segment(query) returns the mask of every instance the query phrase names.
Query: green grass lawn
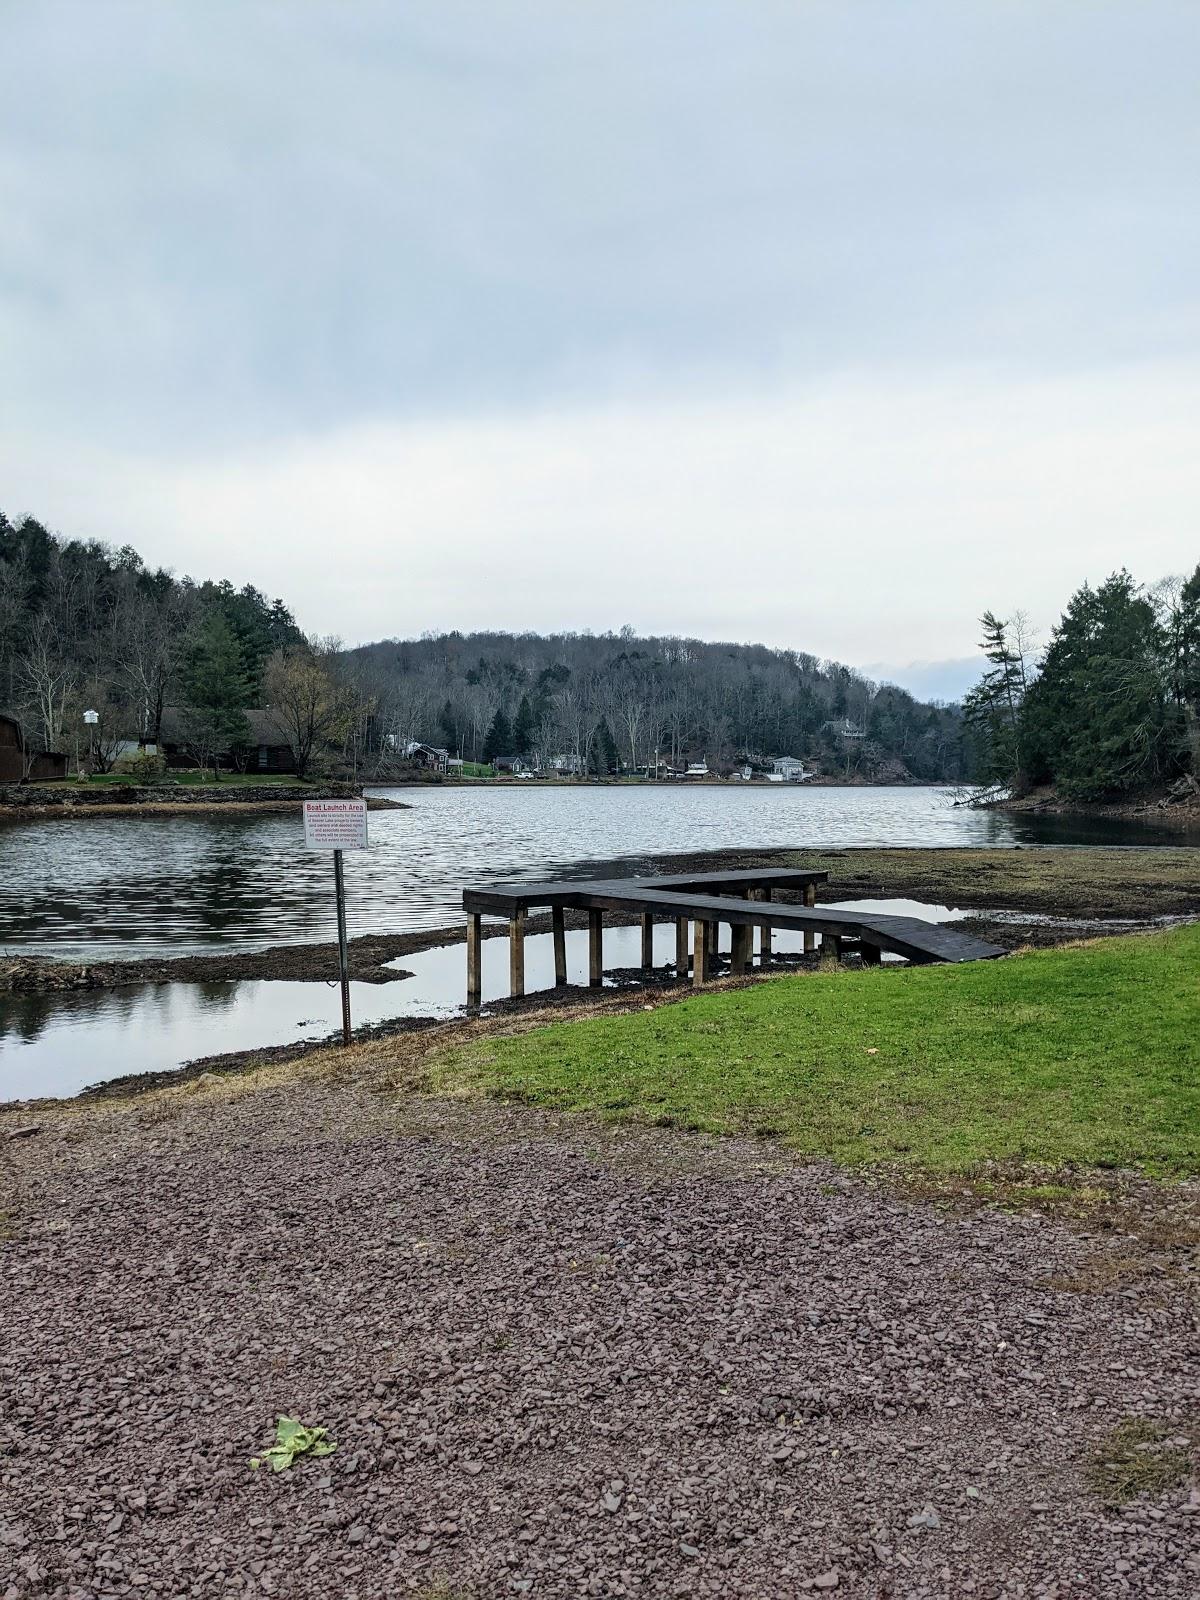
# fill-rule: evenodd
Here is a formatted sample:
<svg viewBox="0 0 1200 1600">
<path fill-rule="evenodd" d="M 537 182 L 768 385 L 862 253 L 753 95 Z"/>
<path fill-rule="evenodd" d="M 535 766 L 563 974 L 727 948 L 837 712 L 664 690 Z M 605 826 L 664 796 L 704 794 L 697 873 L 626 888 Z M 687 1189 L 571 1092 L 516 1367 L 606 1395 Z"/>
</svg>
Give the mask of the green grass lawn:
<svg viewBox="0 0 1200 1600">
<path fill-rule="evenodd" d="M 1160 1175 L 1200 1172 L 1200 925 L 985 962 L 892 970 L 823 970 L 623 1015 L 602 1016 L 457 1048 L 433 1059 L 433 1086 L 702 1130 L 776 1135 L 804 1154 L 853 1163 L 896 1162 L 930 1170 L 963 1171 L 981 1162 L 1014 1159 L 1056 1166 L 1135 1166 Z"/>
</svg>

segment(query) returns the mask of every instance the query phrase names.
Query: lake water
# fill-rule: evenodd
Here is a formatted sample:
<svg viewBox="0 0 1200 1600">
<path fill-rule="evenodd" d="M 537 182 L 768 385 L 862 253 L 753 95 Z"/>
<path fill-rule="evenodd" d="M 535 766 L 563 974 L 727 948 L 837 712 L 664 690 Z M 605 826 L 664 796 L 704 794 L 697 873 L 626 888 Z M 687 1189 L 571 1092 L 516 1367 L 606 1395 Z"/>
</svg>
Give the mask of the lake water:
<svg viewBox="0 0 1200 1600">
<path fill-rule="evenodd" d="M 381 789 L 412 809 L 369 814 L 371 849 L 346 857 L 350 932 L 427 930 L 460 923 L 462 886 L 525 876 L 632 875 L 674 854 L 766 847 L 921 846 L 1183 842 L 1178 834 L 957 809 L 945 790 L 714 786 L 530 787 Z M 328 855 L 304 850 L 298 817 L 129 817 L 35 821 L 0 825 L 0 948 L 78 959 L 257 948 L 333 937 L 332 869 Z M 339 998 L 333 985 L 261 982 L 153 985 L 49 995 L 0 995 L 0 1100 L 73 1094 L 86 1085 L 129 1073 L 168 1069 L 202 1056 L 329 1036 L 339 1025 Z M 352 986 L 356 1026 L 403 1016 L 445 1016 L 461 1006 L 465 984 L 463 947 L 457 945 L 402 958 L 413 978 L 391 984 Z M 506 941 L 484 944 L 484 1002 L 507 993 Z M 552 986 L 550 939 L 534 936 L 527 943 L 527 988 Z M 606 932 L 606 967 L 634 967 L 639 960 L 638 929 Z M 572 981 L 586 981 L 586 935 L 567 936 Z M 661 928 L 655 960 L 673 961 L 673 929 Z M 951 907 L 897 907 L 942 921 L 956 914 Z M 776 947 L 785 952 L 796 942 L 777 932 Z"/>
<path fill-rule="evenodd" d="M 670 854 L 750 848 L 824 846 L 999 846 L 1042 843 L 1183 842 L 1179 835 L 1064 819 L 1017 817 L 953 807 L 945 790 L 930 788 L 809 788 L 798 786 L 526 786 L 379 790 L 413 809 L 370 813 L 370 850 L 346 856 L 350 932 L 424 930 L 460 923 L 462 886 L 534 875 L 632 875 Z M 0 824 L 0 949 L 75 958 L 202 953 L 217 947 L 243 950 L 326 939 L 332 935 L 331 862 L 326 854 L 304 850 L 298 816 L 130 817 L 25 821 Z"/>
</svg>

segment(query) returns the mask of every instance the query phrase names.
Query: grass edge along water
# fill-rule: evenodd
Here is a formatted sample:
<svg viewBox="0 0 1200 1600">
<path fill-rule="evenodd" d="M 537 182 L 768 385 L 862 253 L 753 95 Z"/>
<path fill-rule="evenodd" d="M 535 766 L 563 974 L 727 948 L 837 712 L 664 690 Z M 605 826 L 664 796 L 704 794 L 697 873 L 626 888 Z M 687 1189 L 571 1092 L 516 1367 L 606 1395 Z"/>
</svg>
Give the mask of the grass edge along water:
<svg viewBox="0 0 1200 1600">
<path fill-rule="evenodd" d="M 637 1013 L 599 1016 L 448 1048 L 427 1064 L 430 1087 L 700 1131 L 777 1137 L 796 1153 L 849 1165 L 891 1163 L 931 1170 L 966 1171 L 981 1162 L 1013 1160 L 1057 1166 L 1136 1168 L 1161 1177 L 1200 1173 L 1200 923 L 1161 932 L 1111 938 L 963 966 L 871 971 L 823 970 L 699 996 Z"/>
</svg>

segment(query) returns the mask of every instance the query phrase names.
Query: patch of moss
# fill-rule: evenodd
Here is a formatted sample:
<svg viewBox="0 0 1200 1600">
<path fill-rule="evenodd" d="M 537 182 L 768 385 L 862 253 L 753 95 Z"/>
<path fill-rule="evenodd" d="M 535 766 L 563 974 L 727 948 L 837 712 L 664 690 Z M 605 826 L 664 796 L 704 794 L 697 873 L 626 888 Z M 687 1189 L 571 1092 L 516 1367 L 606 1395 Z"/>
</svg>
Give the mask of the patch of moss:
<svg viewBox="0 0 1200 1600">
<path fill-rule="evenodd" d="M 1121 1507 L 1143 1494 L 1160 1494 L 1186 1480 L 1190 1465 L 1190 1445 L 1178 1442 L 1183 1436 L 1168 1424 L 1143 1418 L 1126 1418 L 1116 1425 L 1094 1448 L 1085 1466 L 1085 1478 L 1092 1491 L 1109 1507 Z"/>
</svg>

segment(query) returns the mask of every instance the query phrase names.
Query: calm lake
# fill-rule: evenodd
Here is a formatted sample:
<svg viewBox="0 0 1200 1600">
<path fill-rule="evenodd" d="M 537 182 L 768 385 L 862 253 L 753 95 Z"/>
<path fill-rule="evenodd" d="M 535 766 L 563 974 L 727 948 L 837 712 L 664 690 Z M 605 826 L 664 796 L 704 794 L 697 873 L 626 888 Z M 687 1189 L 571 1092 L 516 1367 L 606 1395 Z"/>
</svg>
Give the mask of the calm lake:
<svg viewBox="0 0 1200 1600">
<path fill-rule="evenodd" d="M 370 850 L 346 857 L 350 932 L 434 929 L 461 922 L 462 885 L 523 876 L 630 875 L 672 854 L 754 847 L 991 845 L 1185 842 L 1179 834 L 1055 819 L 1012 817 L 954 807 L 945 790 L 771 787 L 528 787 L 378 790 L 412 809 L 369 814 Z M 0 943 L 8 952 L 42 952 L 67 958 L 200 953 L 219 945 L 244 949 L 333 938 L 332 870 L 328 855 L 304 850 L 299 818 L 244 816 L 43 820 L 0 825 Z M 338 994 L 334 985 L 250 981 L 206 984 L 166 984 L 52 995 L 0 995 L 0 1101 L 73 1094 L 86 1085 L 129 1073 L 161 1070 L 221 1052 L 327 1037 L 338 1025 Z M 451 1014 L 463 999 L 464 957 L 461 945 L 407 956 L 396 964 L 414 975 L 393 985 L 353 985 L 356 1025 L 402 1016 Z M 507 951 L 502 940 L 484 946 L 484 1001 L 507 991 Z M 606 937 L 606 966 L 636 966 L 638 931 L 613 928 Z M 533 937 L 526 952 L 529 990 L 552 984 L 549 939 Z M 586 971 L 586 935 L 571 934 L 568 954 L 574 982 Z M 954 907 L 895 907 L 941 920 L 954 916 Z M 673 931 L 660 929 L 659 962 L 673 958 Z"/>
<path fill-rule="evenodd" d="M 1178 834 L 1067 819 L 1015 817 L 954 807 L 946 790 L 934 788 L 807 788 L 799 786 L 527 786 L 376 790 L 411 806 L 411 810 L 370 813 L 370 850 L 346 856 L 350 932 L 418 930 L 459 923 L 463 885 L 530 875 L 632 875 L 665 855 L 749 847 L 914 846 L 1184 842 Z M 331 864 L 326 854 L 304 850 L 299 816 L 242 817 L 140 817 L 25 821 L 0 825 L 0 947 L 10 952 L 45 952 L 72 959 L 199 953 L 217 946 L 244 950 L 332 937 Z"/>
</svg>

